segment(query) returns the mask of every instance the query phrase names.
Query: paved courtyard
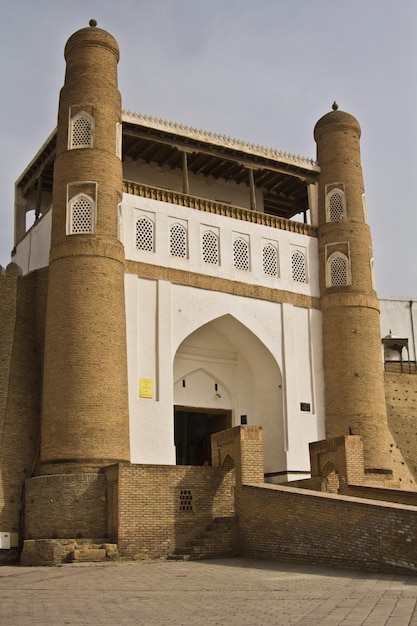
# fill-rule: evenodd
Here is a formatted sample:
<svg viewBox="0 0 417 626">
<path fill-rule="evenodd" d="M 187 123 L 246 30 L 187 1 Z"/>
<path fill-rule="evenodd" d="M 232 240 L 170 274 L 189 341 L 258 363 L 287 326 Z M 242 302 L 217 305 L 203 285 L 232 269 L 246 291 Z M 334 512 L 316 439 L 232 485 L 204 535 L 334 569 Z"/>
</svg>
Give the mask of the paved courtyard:
<svg viewBox="0 0 417 626">
<path fill-rule="evenodd" d="M 221 559 L 209 561 L 173 562 L 169 561 L 143 562 L 121 562 L 97 564 L 70 564 L 55 568 L 0 566 L 0 626 L 61 626 L 65 625 L 118 626 L 130 625 L 143 626 L 242 626 L 284 626 L 288 624 L 335 626 L 396 626 L 417 625 L 417 577 L 369 574 L 245 559 Z"/>
</svg>

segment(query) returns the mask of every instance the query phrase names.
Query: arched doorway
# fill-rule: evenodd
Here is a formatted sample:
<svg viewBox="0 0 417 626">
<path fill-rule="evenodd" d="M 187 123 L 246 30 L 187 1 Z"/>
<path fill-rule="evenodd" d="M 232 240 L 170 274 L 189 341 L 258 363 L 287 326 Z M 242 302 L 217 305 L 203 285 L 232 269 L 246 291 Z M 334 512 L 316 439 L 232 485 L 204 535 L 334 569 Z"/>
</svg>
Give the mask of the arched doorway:
<svg viewBox="0 0 417 626">
<path fill-rule="evenodd" d="M 264 437 L 265 473 L 277 473 L 286 469 L 286 463 L 281 372 L 271 353 L 255 334 L 231 315 L 224 315 L 200 327 L 183 340 L 176 353 L 174 361 L 174 380 L 175 432 L 177 464 L 182 459 L 201 459 L 207 452 L 207 444 L 211 433 L 242 424 L 262 426 Z M 196 439 L 194 452 L 191 436 Z M 191 434 L 185 435 L 186 428 Z"/>
</svg>

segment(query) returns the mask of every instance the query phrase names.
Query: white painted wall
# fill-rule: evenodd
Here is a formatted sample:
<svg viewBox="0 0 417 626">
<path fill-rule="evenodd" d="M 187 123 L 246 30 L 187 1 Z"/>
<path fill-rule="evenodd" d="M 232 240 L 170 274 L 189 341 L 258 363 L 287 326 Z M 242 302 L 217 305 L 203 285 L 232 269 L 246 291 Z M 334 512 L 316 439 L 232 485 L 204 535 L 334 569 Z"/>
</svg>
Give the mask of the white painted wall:
<svg viewBox="0 0 417 626">
<path fill-rule="evenodd" d="M 23 239 L 16 245 L 16 253 L 12 258 L 12 262 L 16 263 L 22 271 L 23 275 L 40 268 L 49 266 L 49 257 L 51 237 L 52 211 L 51 209 L 37 221 L 28 231 Z"/>
<path fill-rule="evenodd" d="M 219 215 L 140 197 L 124 193 L 122 213 L 122 237 L 127 259 L 209 275 L 236 281 L 294 292 L 319 297 L 318 266 L 318 243 L 317 238 Z M 202 260 L 201 241 L 201 232 L 207 228 L 214 228 L 220 237 L 220 265 L 206 263 Z M 143 215 L 153 221 L 155 229 L 155 240 L 154 251 L 137 250 L 136 245 L 136 220 Z M 174 221 L 181 223 L 187 229 L 188 245 L 188 258 L 171 256 L 169 229 Z M 267 242 L 272 242 L 278 246 L 280 271 L 277 277 L 264 274 L 262 260 L 262 247 Z M 233 241 L 236 236 L 241 236 L 247 241 L 250 249 L 250 267 L 249 271 L 234 268 L 233 260 Z M 306 257 L 307 271 L 307 283 L 301 283 L 293 280 L 291 272 L 291 254 L 297 249 Z"/>
<path fill-rule="evenodd" d="M 308 443 L 322 437 L 324 432 L 324 404 L 321 368 L 316 366 L 321 356 L 321 327 L 318 321 L 320 313 L 285 305 L 159 281 L 147 280 L 127 275 L 126 282 L 131 461 L 143 463 L 175 463 L 173 432 L 173 405 L 177 404 L 196 407 L 232 409 L 232 425 L 239 425 L 241 415 L 247 415 L 248 424 L 262 425 L 264 431 L 266 472 L 309 471 Z M 154 398 L 139 398 L 139 378 L 151 378 L 154 383 Z M 283 331 L 293 325 L 292 341 L 283 338 Z M 311 412 L 301 413 L 300 403 L 310 401 Z M 219 382 L 219 399 L 214 392 L 213 381 Z M 180 381 L 187 377 L 187 386 L 183 388 Z"/>
<path fill-rule="evenodd" d="M 399 299 L 384 298 L 380 299 L 381 312 L 380 316 L 381 338 L 385 337 L 391 332 L 393 337 L 408 339 L 410 360 L 415 361 L 416 357 L 417 325 L 417 300 L 412 298 L 408 299 Z M 390 360 L 399 360 L 399 353 L 394 351 L 387 351 L 386 358 Z M 407 359 L 406 351 L 403 349 L 403 360 Z"/>
</svg>

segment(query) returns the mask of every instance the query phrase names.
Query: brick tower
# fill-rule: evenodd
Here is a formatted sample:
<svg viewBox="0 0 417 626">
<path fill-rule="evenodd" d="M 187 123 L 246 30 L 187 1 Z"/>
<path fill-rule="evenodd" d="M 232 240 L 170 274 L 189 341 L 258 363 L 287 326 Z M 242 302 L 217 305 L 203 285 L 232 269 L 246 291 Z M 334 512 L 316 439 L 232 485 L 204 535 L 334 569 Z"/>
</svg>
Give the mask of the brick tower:
<svg viewBox="0 0 417 626">
<path fill-rule="evenodd" d="M 319 248 L 321 304 L 323 319 L 323 349 L 326 407 L 326 434 L 328 438 L 354 433 L 363 437 L 365 466 L 369 470 L 393 469 L 389 453 L 393 443 L 387 424 L 382 363 L 378 300 L 374 284 L 371 233 L 367 223 L 359 143 L 361 132 L 359 124 L 353 116 L 339 110 L 334 103 L 333 111 L 322 117 L 315 126 L 314 134 L 317 145 L 317 156 L 321 171 L 319 187 Z"/>
<path fill-rule="evenodd" d="M 95 471 L 105 465 L 129 458 L 127 375 L 124 286 L 124 249 L 118 238 L 118 211 L 122 190 L 121 137 L 121 100 L 117 85 L 118 45 L 114 38 L 91 21 L 89 27 L 80 30 L 71 36 L 65 47 L 66 73 L 59 104 L 57 144 L 53 188 L 53 216 L 46 323 L 42 412 L 41 457 L 41 474 L 55 474 Z"/>
</svg>

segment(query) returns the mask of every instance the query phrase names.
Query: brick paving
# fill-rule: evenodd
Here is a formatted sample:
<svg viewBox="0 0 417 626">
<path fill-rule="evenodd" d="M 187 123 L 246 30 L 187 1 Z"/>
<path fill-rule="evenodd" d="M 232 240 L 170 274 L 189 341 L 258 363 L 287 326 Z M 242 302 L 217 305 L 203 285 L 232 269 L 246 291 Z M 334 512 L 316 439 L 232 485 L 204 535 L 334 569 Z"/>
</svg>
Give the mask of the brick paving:
<svg viewBox="0 0 417 626">
<path fill-rule="evenodd" d="M 294 624 L 305 626 L 417 626 L 417 577 L 381 574 L 369 574 L 248 559 L 220 559 L 216 560 L 179 562 L 172 561 L 91 563 L 70 564 L 59 567 L 30 567 L 0 566 L 0 626 L 121 626 L 134 624 L 138 626 L 270 626 L 283 626 Z"/>
</svg>

